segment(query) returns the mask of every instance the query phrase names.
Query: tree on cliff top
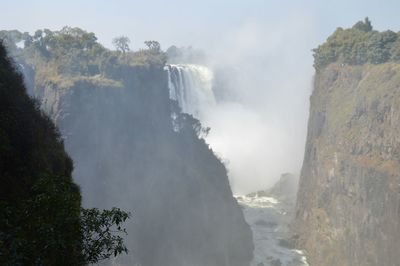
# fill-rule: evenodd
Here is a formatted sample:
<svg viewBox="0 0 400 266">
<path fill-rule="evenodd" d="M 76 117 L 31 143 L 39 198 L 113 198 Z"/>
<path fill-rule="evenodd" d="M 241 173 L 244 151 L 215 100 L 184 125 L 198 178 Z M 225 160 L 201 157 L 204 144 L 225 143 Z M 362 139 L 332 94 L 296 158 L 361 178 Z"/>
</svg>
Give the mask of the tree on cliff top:
<svg viewBox="0 0 400 266">
<path fill-rule="evenodd" d="M 130 40 L 125 36 L 119 36 L 112 41 L 116 45 L 117 51 L 109 50 L 99 43 L 94 33 L 86 31 L 76 27 L 69 27 L 67 26 L 57 31 L 52 31 L 48 29 L 38 30 L 31 36 L 28 32 L 23 33 L 16 30 L 8 31 L 6 30 L 0 31 L 0 38 L 6 46 L 10 54 L 21 64 L 36 69 L 34 78 L 36 86 L 44 86 L 49 84 L 55 84 L 61 87 L 65 87 L 72 86 L 76 81 L 83 80 L 88 80 L 87 77 L 99 84 L 107 86 L 111 81 L 103 79 L 113 79 L 111 82 L 116 83 L 120 81 L 114 73 L 116 69 L 120 69 L 126 67 L 142 67 L 146 68 L 150 67 L 163 68 L 166 61 L 166 57 L 158 42 L 152 40 L 150 49 L 135 51 L 130 51 L 129 46 Z"/>
<path fill-rule="evenodd" d="M 128 37 L 124 36 L 119 36 L 121 37 L 117 37 L 112 40 L 113 45 L 114 45 L 117 50 L 123 52 L 121 53 L 125 53 L 129 51 L 130 51 L 129 45 L 130 43 L 130 39 Z"/>
<path fill-rule="evenodd" d="M 356 29 L 363 31 L 368 32 L 372 31 L 373 28 L 371 22 L 367 16 L 364 21 L 360 21 L 355 24 L 355 25 L 351 28 Z"/>
<path fill-rule="evenodd" d="M 346 65 L 360 65 L 368 63 L 375 64 L 379 64 L 391 61 L 400 62 L 400 33 L 396 33 L 390 30 L 382 32 L 373 30 L 372 24 L 368 18 L 363 21 L 357 22 L 352 28 L 346 29 L 339 28 L 328 38 L 326 42 L 315 49 L 313 49 L 314 63 L 314 68 L 318 71 L 332 63 L 338 63 Z"/>
<path fill-rule="evenodd" d="M 160 43 L 156 41 L 151 40 L 149 41 L 145 41 L 144 44 L 149 48 L 147 49 L 153 50 L 158 52 L 161 51 L 161 47 Z"/>
</svg>

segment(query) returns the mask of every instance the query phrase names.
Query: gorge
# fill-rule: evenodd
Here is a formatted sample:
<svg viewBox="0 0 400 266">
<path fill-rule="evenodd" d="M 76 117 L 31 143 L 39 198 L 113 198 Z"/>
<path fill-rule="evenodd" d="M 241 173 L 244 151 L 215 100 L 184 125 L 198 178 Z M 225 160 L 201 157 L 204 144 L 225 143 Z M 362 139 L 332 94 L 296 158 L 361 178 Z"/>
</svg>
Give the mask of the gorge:
<svg viewBox="0 0 400 266">
<path fill-rule="evenodd" d="M 123 241 L 129 251 L 126 255 L 125 245 L 107 249 L 111 255 L 102 257 L 104 265 L 170 266 L 398 266 L 400 238 L 400 73 L 400 33 L 375 30 L 367 17 L 348 29 L 339 28 L 313 51 L 315 72 L 311 91 L 307 134 L 301 171 L 296 174 L 296 151 L 301 142 L 291 145 L 290 140 L 299 140 L 303 130 L 293 121 L 304 116 L 287 117 L 302 109 L 289 100 L 301 95 L 290 92 L 295 81 L 264 83 L 263 75 L 274 81 L 273 73 L 243 64 L 231 69 L 221 62 L 191 48 L 170 47 L 165 53 L 157 41 L 145 41 L 145 48 L 130 50 L 128 37 L 115 38 L 116 50 L 108 49 L 98 41 L 95 34 L 78 28 L 65 27 L 60 30 L 38 30 L 33 34 L 15 31 L 0 31 L 0 160 L 1 187 L 0 195 L 0 264 L 9 265 L 85 265 L 99 261 L 87 259 L 83 237 L 84 213 L 95 216 L 97 209 L 124 210 L 111 218 L 103 217 L 103 221 L 117 226 L 104 232 L 125 232 L 120 223 L 126 220 L 126 235 L 113 241 Z M 289 168 L 272 187 L 264 187 L 279 176 L 275 174 L 283 165 Z M 102 232 L 95 230 L 94 239 L 102 237 Z M 286 81 L 292 78 L 289 72 L 282 75 Z M 263 86 L 257 87 L 258 76 Z M 253 182 L 261 177 L 264 182 Z"/>
<path fill-rule="evenodd" d="M 103 65 L 102 76 L 86 74 L 81 70 L 74 71 L 54 57 L 40 59 L 68 68 L 55 77 L 45 73 L 46 65 L 26 54 L 15 57 L 24 70 L 26 83 L 32 85 L 28 89 L 60 129 L 68 152 L 74 161 L 73 177 L 81 188 L 84 206 L 102 208 L 119 207 L 132 213 L 132 218 L 127 225 L 128 235 L 125 239 L 129 253 L 113 262 L 122 265 L 191 265 L 195 266 L 214 265 L 247 265 L 251 262 L 253 248 L 251 232 L 236 201 L 233 197 L 229 184 L 225 167 L 217 158 L 199 135 L 202 128 L 200 122 L 192 116 L 181 112 L 181 108 L 170 97 L 171 89 L 162 51 L 150 49 L 133 55 L 132 62 L 126 62 L 123 54 L 117 54 Z M 209 80 L 198 80 L 197 70 L 207 73 L 204 68 L 192 66 L 182 67 L 181 74 L 176 77 L 187 86 L 194 86 L 191 92 L 196 93 L 203 87 L 199 82 L 207 83 Z M 184 108 L 195 103 L 188 101 L 205 99 L 200 95 L 185 95 L 184 101 L 178 102 Z M 52 33 L 54 37 L 71 36 L 66 30 Z M 176 94 L 189 92 L 177 86 Z M 78 31 L 75 42 L 79 43 L 82 32 Z M 57 46 L 63 45 L 60 39 Z M 57 51 L 49 49 L 50 54 Z M 43 53 L 42 49 L 33 51 Z M 76 58 L 77 62 L 82 62 L 80 58 Z M 174 131 L 174 125 L 180 129 Z"/>
</svg>

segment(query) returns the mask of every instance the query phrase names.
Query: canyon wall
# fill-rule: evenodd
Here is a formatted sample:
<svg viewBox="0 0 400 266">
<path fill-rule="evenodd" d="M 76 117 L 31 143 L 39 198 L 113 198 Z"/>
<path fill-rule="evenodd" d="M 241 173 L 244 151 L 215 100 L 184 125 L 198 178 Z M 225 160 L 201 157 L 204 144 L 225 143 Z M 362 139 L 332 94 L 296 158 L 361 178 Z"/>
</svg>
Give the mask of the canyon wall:
<svg viewBox="0 0 400 266">
<path fill-rule="evenodd" d="M 84 205 L 92 207 L 107 208 L 117 206 L 132 213 L 126 240 L 130 254 L 116 262 L 125 266 L 134 264 L 154 266 L 160 265 L 169 266 L 239 266 L 248 265 L 252 257 L 253 246 L 251 232 L 236 201 L 232 195 L 225 167 L 199 135 L 201 128 L 199 121 L 179 110 L 177 103 L 169 98 L 168 75 L 161 65 L 152 67 L 130 66 L 119 66 L 117 71 L 107 72 L 107 79 L 96 77 L 76 79 L 64 86 L 50 82 L 43 86 L 35 86 L 33 95 L 40 100 L 43 109 L 49 113 L 60 129 L 64 137 L 67 150 L 71 155 L 75 163 L 74 178 L 81 187 Z"/>
<path fill-rule="evenodd" d="M 400 64 L 388 62 L 381 64 L 367 64 L 350 66 L 342 63 L 334 63 L 317 71 L 311 101 L 307 140 L 304 161 L 301 173 L 294 226 L 297 234 L 299 247 L 306 248 L 310 265 L 338 266 L 399 265 L 400 225 Z"/>
</svg>

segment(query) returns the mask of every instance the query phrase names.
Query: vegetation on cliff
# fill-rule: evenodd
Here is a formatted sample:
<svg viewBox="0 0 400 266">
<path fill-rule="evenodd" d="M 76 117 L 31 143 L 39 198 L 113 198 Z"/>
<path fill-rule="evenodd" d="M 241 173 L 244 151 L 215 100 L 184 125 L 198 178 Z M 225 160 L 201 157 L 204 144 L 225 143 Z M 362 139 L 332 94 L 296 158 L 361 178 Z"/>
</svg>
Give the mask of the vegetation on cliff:
<svg viewBox="0 0 400 266">
<path fill-rule="evenodd" d="M 400 34 L 389 30 L 381 32 L 374 30 L 370 21 L 367 17 L 364 21 L 357 22 L 352 28 L 348 29 L 339 28 L 329 37 L 325 43 L 313 50 L 314 54 L 314 66 L 317 71 L 332 63 L 336 62 L 341 64 L 354 65 L 361 65 L 366 63 L 379 64 L 391 61 L 396 62 L 400 62 Z"/>
<path fill-rule="evenodd" d="M 144 42 L 149 49 L 142 49 L 138 51 L 130 51 L 129 46 L 130 40 L 123 36 L 114 39 L 113 43 L 115 44 L 117 50 L 109 50 L 99 43 L 94 33 L 87 32 L 79 28 L 66 27 L 58 31 L 52 31 L 48 29 L 38 30 L 31 36 L 28 32 L 23 33 L 16 30 L 7 31 L 7 30 L 0 31 L 0 39 L 2 39 L 9 52 L 17 61 L 22 63 L 35 69 L 35 84 L 39 86 L 44 85 L 49 82 L 58 85 L 67 84 L 61 87 L 69 87 L 71 84 L 80 80 L 92 81 L 99 84 L 103 83 L 107 86 L 112 85 L 116 87 L 120 86 L 115 73 L 124 67 L 155 68 L 163 67 L 166 61 L 166 55 L 161 51 L 159 43 L 155 41 L 150 41 Z M 118 69 L 114 68 L 118 65 Z"/>
<path fill-rule="evenodd" d="M 317 71 L 314 81 L 314 89 L 310 98 L 310 112 L 307 141 L 297 197 L 296 219 L 293 224 L 298 235 L 298 245 L 307 250 L 309 263 L 313 265 L 341 266 L 356 265 L 398 265 L 400 202 L 399 171 L 400 144 L 398 137 L 400 114 L 398 106 L 400 102 L 400 66 L 398 59 L 399 34 L 389 31 L 381 32 L 373 31 L 368 19 L 347 30 L 338 29 L 327 41 L 316 50 Z M 321 61 L 326 54 L 332 54 L 331 60 Z"/>
<path fill-rule="evenodd" d="M 8 58 L 4 47 L 0 43 L 0 204 L 0 265 L 81 265 L 95 262 L 126 251 L 120 233 L 124 233 L 124 229 L 119 227 L 128 218 L 128 214 L 118 209 L 114 209 L 110 211 L 88 210 L 81 209 L 81 200 L 80 189 L 73 181 L 71 177 L 73 162 L 65 151 L 63 142 L 59 133 L 49 117 L 43 114 L 38 104 L 26 94 L 22 77 L 14 68 L 13 64 Z M 117 234 L 110 234 L 110 229 L 116 227 Z"/>
<path fill-rule="evenodd" d="M 31 43 L 21 44 L 24 40 L 6 35 L 12 32 L 2 32 L 8 42 L 8 49 L 12 52 L 34 95 L 41 103 L 42 109 L 47 111 L 56 122 L 65 138 L 65 145 L 75 162 L 74 178 L 81 186 L 86 206 L 109 208 L 116 205 L 135 213 L 135 220 L 126 225 L 130 235 L 126 240 L 126 246 L 132 250 L 128 256 L 119 256 L 117 263 L 124 265 L 163 265 L 167 266 L 188 265 L 224 265 L 237 266 L 250 265 L 253 247 L 251 232 L 237 203 L 232 196 L 225 168 L 201 137 L 208 132 L 190 115 L 182 114 L 178 106 L 169 97 L 167 74 L 165 70 L 166 56 L 157 41 L 145 41 L 147 48 L 134 52 L 129 47 L 130 40 L 123 36 L 115 38 L 116 51 L 108 50 L 96 42 L 95 36 L 76 28 L 65 28 L 59 32 L 39 31 Z M 85 212 L 99 218 L 103 217 L 98 212 Z M 89 227 L 91 231 L 99 235 L 97 227 Z M 103 257 L 90 256 L 96 260 Z M 24 39 L 30 40 L 26 33 Z M 173 131 L 175 125 L 179 130 Z"/>
</svg>

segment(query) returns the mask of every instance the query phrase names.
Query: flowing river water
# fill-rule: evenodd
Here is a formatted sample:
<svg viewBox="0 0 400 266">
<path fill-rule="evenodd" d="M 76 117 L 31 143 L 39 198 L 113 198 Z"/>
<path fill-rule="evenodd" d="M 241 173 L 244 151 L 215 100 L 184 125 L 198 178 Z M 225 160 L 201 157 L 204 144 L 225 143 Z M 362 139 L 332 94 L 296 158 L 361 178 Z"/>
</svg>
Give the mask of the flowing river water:
<svg viewBox="0 0 400 266">
<path fill-rule="evenodd" d="M 252 195 L 248 196 L 235 196 L 242 208 L 244 213 L 245 219 L 252 229 L 255 248 L 252 266 L 307 266 L 309 265 L 303 252 L 294 248 L 289 240 L 289 225 L 292 219 L 293 209 L 294 203 L 280 201 L 272 197 Z"/>
</svg>

